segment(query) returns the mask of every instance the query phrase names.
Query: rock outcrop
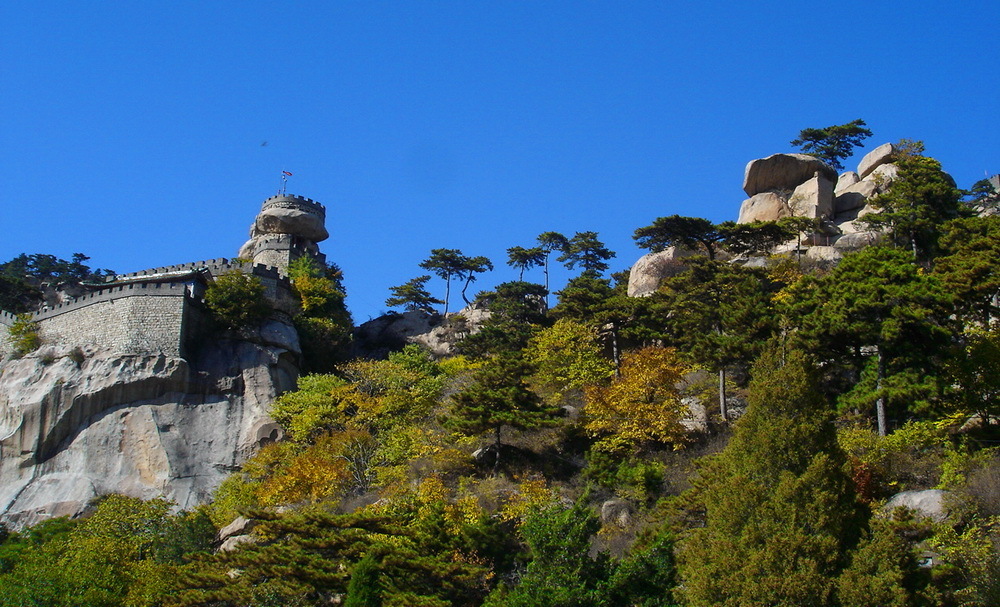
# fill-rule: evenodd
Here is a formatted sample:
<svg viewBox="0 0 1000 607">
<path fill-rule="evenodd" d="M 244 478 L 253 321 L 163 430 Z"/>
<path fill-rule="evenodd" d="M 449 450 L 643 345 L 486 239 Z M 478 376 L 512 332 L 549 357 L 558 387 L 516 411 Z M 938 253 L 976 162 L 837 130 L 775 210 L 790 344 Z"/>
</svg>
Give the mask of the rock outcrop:
<svg viewBox="0 0 1000 607">
<path fill-rule="evenodd" d="M 446 318 L 439 313 L 416 310 L 401 313 L 391 312 L 363 323 L 355 329 L 353 337 L 353 356 L 378 359 L 409 344 L 418 344 L 428 349 L 434 356 L 443 357 L 455 354 L 455 344 L 464 337 L 477 331 L 490 314 L 483 302 L 474 302 L 459 312 L 449 314 Z"/>
<path fill-rule="evenodd" d="M 838 178 L 836 171 L 824 162 L 812 156 L 804 154 L 775 154 L 764 158 L 751 161 L 747 164 L 744 177 L 743 188 L 747 195 L 752 197 L 757 194 L 768 191 L 791 190 L 813 177 L 818 172 L 828 180 L 835 183 Z"/>
<path fill-rule="evenodd" d="M 886 143 L 879 146 L 864 156 L 859 163 L 857 171 L 859 177 L 863 179 L 872 173 L 878 167 L 891 161 L 896 151 L 896 147 L 891 143 Z"/>
<path fill-rule="evenodd" d="M 736 222 L 742 224 L 763 221 L 775 221 L 790 217 L 803 217 L 816 220 L 817 228 L 775 248 L 774 253 L 788 253 L 804 247 L 803 256 L 819 262 L 836 262 L 844 252 L 872 244 L 877 237 L 860 218 L 877 211 L 868 203 L 872 198 L 884 193 L 898 177 L 898 166 L 893 162 L 898 149 L 888 142 L 865 154 L 855 171 L 846 171 L 839 176 L 834 169 L 815 157 L 803 154 L 776 154 L 749 162 L 744 172 L 743 189 L 750 198 L 743 200 Z M 675 251 L 644 255 L 632 266 L 629 280 L 628 295 L 637 297 L 652 294 L 682 256 Z"/>
<path fill-rule="evenodd" d="M 324 206 L 310 199 L 281 193 L 264 201 L 241 260 L 214 259 L 114 276 L 73 299 L 49 303 L 30 317 L 44 346 L 16 360 L 6 330 L 16 317 L 0 310 L 0 492 L 0 521 L 19 528 L 53 516 L 81 514 L 93 499 L 113 492 L 140 498 L 165 498 L 186 509 L 207 502 L 222 480 L 263 445 L 281 439 L 281 429 L 267 414 L 277 395 L 295 388 L 301 354 L 299 338 L 290 318 L 300 306 L 287 273 L 288 265 L 304 255 L 326 263 L 315 242 L 327 238 Z M 259 279 L 271 308 L 271 317 L 255 328 L 220 334 L 203 299 L 214 276 L 237 272 Z"/>
<path fill-rule="evenodd" d="M 261 445 L 280 438 L 280 430 L 267 415 L 270 404 L 281 391 L 294 388 L 296 373 L 293 354 L 282 346 L 225 340 L 207 344 L 194 362 L 156 352 L 128 355 L 90 347 L 63 352 L 50 347 L 5 364 L 0 375 L 0 519 L 16 527 L 33 524 L 48 517 L 81 514 L 92 499 L 112 492 L 148 499 L 160 496 L 175 502 L 180 509 L 206 503 L 219 483 Z"/>
<path fill-rule="evenodd" d="M 685 267 L 682 260 L 695 254 L 693 251 L 680 247 L 670 247 L 662 251 L 649 253 L 640 258 L 633 266 L 630 272 L 627 293 L 631 297 L 643 297 L 654 293 L 659 287 L 663 279 L 676 274 Z"/>
<path fill-rule="evenodd" d="M 917 517 L 929 519 L 936 522 L 941 522 L 947 519 L 951 510 L 949 502 L 951 494 L 947 491 L 935 489 L 905 491 L 895 494 L 881 509 L 883 513 L 890 514 L 897 508 L 906 508 L 912 511 Z"/>
<path fill-rule="evenodd" d="M 755 194 L 743 202 L 740 209 L 737 223 L 750 223 L 760 221 L 774 221 L 793 215 L 788 203 L 789 193 L 768 191 Z"/>
<path fill-rule="evenodd" d="M 308 198 L 281 193 L 266 200 L 250 229 L 250 238 L 240 249 L 238 256 L 258 264 L 277 267 L 286 270 L 290 262 L 298 257 L 309 256 L 324 264 L 326 259 L 319 251 L 317 243 L 329 237 L 325 224 L 326 211 L 324 206 Z"/>
<path fill-rule="evenodd" d="M 885 192 L 898 175 L 898 167 L 892 163 L 897 148 L 888 143 L 876 148 L 862 159 L 856 171 L 847 171 L 838 176 L 828 165 L 810 156 L 799 154 L 778 154 L 752 161 L 747 166 L 744 179 L 744 189 L 751 197 L 742 203 L 737 223 L 748 223 L 756 221 L 774 221 L 787 217 L 806 217 L 818 220 L 822 228 L 817 234 L 804 234 L 802 242 L 806 245 L 834 246 L 842 235 L 854 234 L 868 229 L 855 221 L 874 210 L 867 204 L 871 198 Z M 840 248 L 853 248 L 861 238 L 851 238 Z M 793 242 L 779 250 L 794 250 Z M 817 253 L 819 257 L 829 257 L 829 253 Z"/>
</svg>

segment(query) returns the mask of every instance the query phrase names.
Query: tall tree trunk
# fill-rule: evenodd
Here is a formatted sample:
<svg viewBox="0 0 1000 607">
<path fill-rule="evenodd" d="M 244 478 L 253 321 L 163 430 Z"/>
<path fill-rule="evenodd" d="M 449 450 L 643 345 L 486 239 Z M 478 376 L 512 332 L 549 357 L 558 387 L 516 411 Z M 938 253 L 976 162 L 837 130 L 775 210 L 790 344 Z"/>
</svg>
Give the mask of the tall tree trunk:
<svg viewBox="0 0 1000 607">
<path fill-rule="evenodd" d="M 550 308 L 549 307 L 549 254 L 546 254 L 545 259 L 544 268 L 545 286 L 545 297 L 546 309 Z"/>
<path fill-rule="evenodd" d="M 720 367 L 719 372 L 719 395 L 720 417 L 724 423 L 729 421 L 726 388 L 726 372 L 725 367 Z"/>
<path fill-rule="evenodd" d="M 612 340 L 612 352 L 616 378 L 621 378 L 621 359 L 618 338 L 618 326 L 617 322 L 613 321 L 611 334 Z"/>
<path fill-rule="evenodd" d="M 878 395 L 876 402 L 876 412 L 878 431 L 878 435 L 883 437 L 887 435 L 886 413 L 886 401 L 884 393 L 882 392 L 885 376 L 885 363 L 881 347 L 878 347 L 876 356 L 878 357 L 877 362 L 877 377 L 876 390 Z"/>
<path fill-rule="evenodd" d="M 447 316 L 449 304 L 450 296 L 450 275 L 445 277 L 446 283 L 446 296 L 445 301 L 444 316 Z"/>
<path fill-rule="evenodd" d="M 493 472 L 495 476 L 498 472 L 501 456 L 501 432 L 502 426 L 498 424 L 495 429 L 495 458 Z"/>
<path fill-rule="evenodd" d="M 466 291 L 472 280 L 472 273 L 466 281 L 462 289 L 461 294 L 462 298 L 466 305 L 470 305 L 471 303 L 467 298 Z"/>
</svg>

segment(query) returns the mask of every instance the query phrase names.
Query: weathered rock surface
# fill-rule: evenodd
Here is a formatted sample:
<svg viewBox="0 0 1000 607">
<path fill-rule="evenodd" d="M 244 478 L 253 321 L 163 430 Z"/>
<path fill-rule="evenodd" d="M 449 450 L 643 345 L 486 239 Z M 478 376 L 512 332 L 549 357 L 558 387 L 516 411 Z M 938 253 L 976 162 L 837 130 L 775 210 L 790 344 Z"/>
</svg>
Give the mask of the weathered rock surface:
<svg viewBox="0 0 1000 607">
<path fill-rule="evenodd" d="M 839 261 L 843 256 L 842 251 L 833 246 L 811 246 L 805 250 L 805 257 L 812 260 L 832 262 Z"/>
<path fill-rule="evenodd" d="M 640 258 L 632 267 L 630 271 L 627 293 L 631 297 L 643 297 L 654 293 L 659 287 L 662 280 L 677 273 L 683 267 L 683 259 L 692 256 L 695 252 L 682 247 L 670 247 L 662 251 L 649 253 Z"/>
<path fill-rule="evenodd" d="M 54 516 L 80 514 L 93 498 L 112 492 L 146 499 L 163 497 L 186 509 L 206 502 L 223 478 L 251 455 L 262 441 L 275 440 L 275 425 L 266 413 L 271 402 L 282 390 L 293 389 L 297 371 L 288 349 L 239 341 L 220 341 L 206 346 L 194 362 L 161 354 L 124 355 L 91 347 L 83 349 L 83 355 L 46 349 L 0 366 L 0 519 L 18 528 Z"/>
<path fill-rule="evenodd" d="M 839 195 L 844 189 L 851 186 L 860 181 L 859 175 L 853 171 L 848 171 L 841 174 L 838 178 L 835 189 L 835 194 Z"/>
<path fill-rule="evenodd" d="M 874 233 L 862 231 L 845 233 L 836 240 L 833 245 L 836 249 L 848 251 L 853 250 L 857 250 L 870 245 L 874 244 L 877 237 Z"/>
<path fill-rule="evenodd" d="M 791 190 L 810 179 L 818 172 L 831 182 L 835 183 L 838 179 L 838 174 L 833 168 L 815 157 L 803 154 L 775 154 L 765 158 L 753 160 L 746 165 L 743 188 L 747 195 L 753 196 L 762 192 L 774 190 Z"/>
<path fill-rule="evenodd" d="M 891 498 L 882 508 L 883 513 L 892 513 L 896 508 L 903 507 L 910 509 L 919 517 L 928 518 L 939 523 L 948 518 L 950 511 L 948 502 L 951 494 L 947 491 L 936 489 L 915 490 L 898 493 Z"/>
<path fill-rule="evenodd" d="M 791 210 L 787 201 L 787 197 L 775 192 L 763 192 L 754 195 L 744 201 L 741 206 L 737 223 L 751 223 L 755 221 L 772 221 L 791 216 Z"/>
<path fill-rule="evenodd" d="M 232 551 L 240 545 L 246 543 L 256 543 L 257 539 L 250 534 L 253 528 L 257 526 L 257 521 L 243 516 L 239 516 L 219 531 L 216 537 L 219 552 L 225 552 Z"/>
<path fill-rule="evenodd" d="M 879 146 L 864 156 L 858 166 L 857 172 L 862 179 L 866 177 L 881 165 L 891 162 L 892 158 L 896 151 L 895 146 L 891 143 L 887 143 Z"/>
<path fill-rule="evenodd" d="M 455 354 L 454 346 L 457 341 L 470 334 L 476 332 L 489 315 L 487 308 L 475 302 L 457 313 L 450 313 L 446 318 L 437 312 L 409 311 L 402 313 L 392 312 L 364 323 L 354 330 L 353 355 L 366 358 L 383 358 L 390 352 L 400 349 L 410 343 L 422 345 L 434 355 L 440 357 Z"/>
<path fill-rule="evenodd" d="M 261 234 L 290 234 L 303 237 L 316 242 L 323 241 L 329 237 L 329 233 L 325 227 L 323 218 L 299 209 L 291 208 L 268 208 L 261 211 L 257 217 L 255 227 L 257 232 Z"/>
<path fill-rule="evenodd" d="M 898 165 L 890 163 L 888 164 L 883 164 L 874 169 L 864 180 L 871 181 L 877 185 L 876 193 L 882 193 L 888 190 L 888 186 L 897 179 L 899 170 Z"/>
<path fill-rule="evenodd" d="M 833 216 L 834 202 L 834 182 L 817 172 L 813 177 L 796 187 L 788 201 L 792 216 L 823 219 Z"/>
<path fill-rule="evenodd" d="M 864 180 L 856 183 L 841 190 L 834 200 L 834 212 L 838 214 L 855 209 L 863 207 L 869 198 L 875 195 L 877 188 L 876 183 L 870 180 Z"/>
<path fill-rule="evenodd" d="M 623 528 L 627 528 L 631 526 L 634 516 L 634 509 L 629 502 L 619 499 L 611 499 L 602 503 L 600 517 L 602 524 L 606 526 L 613 525 Z"/>
</svg>

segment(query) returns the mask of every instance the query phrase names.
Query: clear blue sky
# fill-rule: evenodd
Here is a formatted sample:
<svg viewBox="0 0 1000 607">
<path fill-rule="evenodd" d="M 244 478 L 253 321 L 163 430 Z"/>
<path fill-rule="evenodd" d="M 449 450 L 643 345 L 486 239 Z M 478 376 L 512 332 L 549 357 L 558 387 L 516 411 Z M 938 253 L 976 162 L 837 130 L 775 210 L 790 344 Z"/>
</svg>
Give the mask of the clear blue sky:
<svg viewBox="0 0 1000 607">
<path fill-rule="evenodd" d="M 422 273 L 417 264 L 435 247 L 490 257 L 499 268 L 476 285 L 485 289 L 517 275 L 504 265 L 508 246 L 530 246 L 539 232 L 595 230 L 617 254 L 612 271 L 625 269 L 641 255 L 630 237 L 635 228 L 675 212 L 720 221 L 737 218 L 744 166 L 751 159 L 793 150 L 788 143 L 802 129 L 864 119 L 875 134 L 868 147 L 905 138 L 921 139 L 963 188 L 1000 169 L 999 3 L 994 0 L 957 2 L 541 2 L 205 1 L 81 2 L 3 2 L 0 55 L 0 161 L 7 177 L 0 202 L 0 262 L 22 253 L 89 254 L 93 265 L 124 271 L 236 254 L 262 201 L 278 189 L 281 169 L 292 171 L 288 190 L 326 204 L 331 238 L 320 246 L 344 270 L 350 308 L 359 323 L 382 312 L 389 288 Z"/>
</svg>

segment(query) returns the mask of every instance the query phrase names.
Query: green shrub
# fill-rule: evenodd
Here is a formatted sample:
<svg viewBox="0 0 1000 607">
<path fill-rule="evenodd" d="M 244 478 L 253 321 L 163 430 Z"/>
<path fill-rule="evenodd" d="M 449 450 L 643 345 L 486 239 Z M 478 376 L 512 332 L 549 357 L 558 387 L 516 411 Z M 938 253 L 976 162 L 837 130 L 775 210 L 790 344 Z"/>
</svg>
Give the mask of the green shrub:
<svg viewBox="0 0 1000 607">
<path fill-rule="evenodd" d="M 271 307 L 264 295 L 265 289 L 258 278 L 234 270 L 218 276 L 206 289 L 205 302 L 216 320 L 226 328 L 236 330 L 255 327 L 270 313 Z"/>
<path fill-rule="evenodd" d="M 20 357 L 25 355 L 39 348 L 42 342 L 40 336 L 38 323 L 32 321 L 30 315 L 26 314 L 19 314 L 9 330 L 15 356 Z"/>
<path fill-rule="evenodd" d="M 664 466 L 658 461 L 635 458 L 622 458 L 602 451 L 592 450 L 587 454 L 587 466 L 584 473 L 586 477 L 601 487 L 613 490 L 618 497 L 642 503 L 661 494 L 664 481 Z"/>
</svg>

